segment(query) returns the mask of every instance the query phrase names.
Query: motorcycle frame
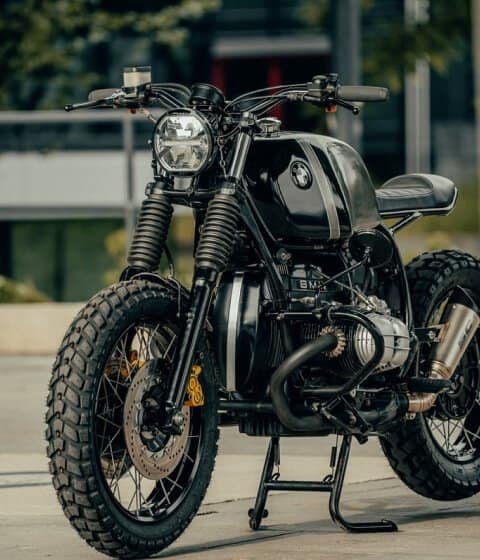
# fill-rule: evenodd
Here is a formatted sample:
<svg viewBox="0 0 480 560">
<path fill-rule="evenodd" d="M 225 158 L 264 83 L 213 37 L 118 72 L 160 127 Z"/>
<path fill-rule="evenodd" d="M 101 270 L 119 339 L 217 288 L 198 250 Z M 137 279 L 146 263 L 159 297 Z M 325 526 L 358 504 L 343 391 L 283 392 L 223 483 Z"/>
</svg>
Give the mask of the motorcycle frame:
<svg viewBox="0 0 480 560">
<path fill-rule="evenodd" d="M 350 453 L 352 434 L 333 422 L 332 429 L 317 433 L 302 434 L 313 436 L 324 436 L 336 431 L 344 433 L 337 459 L 337 447 L 332 448 L 330 465 L 333 472 L 321 481 L 283 481 L 273 473 L 274 466 L 280 463 L 279 436 L 272 437 L 265 458 L 254 506 L 248 512 L 251 528 L 257 531 L 268 512 L 265 508 L 270 490 L 330 492 L 329 510 L 332 520 L 345 531 L 359 533 L 382 532 L 394 532 L 399 530 L 394 522 L 387 520 L 351 522 L 342 515 L 340 504 Z M 274 296 L 273 312 L 283 316 L 283 320 L 279 321 L 281 336 L 285 349 L 289 354 L 294 350 L 288 322 L 289 313 L 285 311 L 287 296 L 277 265 L 273 256 L 279 248 L 289 249 L 289 245 L 279 244 L 263 222 L 243 178 L 243 171 L 252 137 L 244 132 L 240 141 L 237 140 L 228 179 L 223 186 L 223 191 L 237 197 L 240 202 L 240 221 L 253 240 L 259 259 L 264 263 L 266 276 Z M 219 276 L 211 271 L 209 275 L 200 274 L 196 270 L 192 289 L 190 294 L 187 317 L 193 318 L 199 312 L 201 317 L 182 338 L 175 358 L 183 362 L 175 371 L 166 405 L 167 419 L 163 429 L 175 432 L 175 415 L 180 409 L 195 349 L 201 332 L 207 320 L 213 287 Z M 401 375 L 406 375 L 415 357 L 418 346 L 413 330 L 411 301 L 406 274 L 394 236 L 394 232 L 381 224 L 380 229 L 390 240 L 394 249 L 392 258 L 397 271 L 401 304 L 405 310 L 405 319 L 413 341 L 409 358 L 402 368 Z M 222 411 L 230 414 L 247 413 L 276 415 L 271 402 L 248 402 L 240 398 L 233 392 L 219 400 L 219 425 L 222 425 Z M 162 188 L 162 193 L 178 204 L 183 204 L 199 210 L 195 214 L 195 235 L 194 252 L 196 253 L 202 216 L 209 200 L 214 196 L 213 192 L 199 196 L 194 190 L 187 194 L 170 191 Z M 172 282 L 158 276 L 158 281 L 172 289 Z M 398 229 L 413 220 L 402 220 L 396 224 Z M 179 287 L 179 297 L 186 298 L 187 291 Z M 305 246 L 305 250 L 318 250 L 319 245 Z M 154 183 L 148 187 L 152 191 L 159 187 Z M 365 436 L 357 435 L 358 441 L 365 441 Z M 127 268 L 122 275 L 124 279 L 129 276 Z M 353 378 L 342 389 L 354 384 Z"/>
<path fill-rule="evenodd" d="M 251 236 L 260 261 L 264 263 L 266 276 L 274 296 L 274 312 L 283 319 L 279 322 L 282 341 L 288 354 L 294 350 L 288 322 L 295 315 L 285 311 L 287 295 L 274 255 L 279 248 L 296 251 L 298 247 L 278 242 L 263 221 L 243 177 L 244 169 L 252 141 L 254 120 L 246 113 L 242 120 L 244 124 L 235 141 L 231 155 L 229 170 L 221 185 L 220 192 L 227 193 L 240 201 L 240 222 Z M 196 347 L 209 313 L 213 289 L 217 283 L 219 275 L 213 272 L 196 271 L 185 316 L 190 320 L 178 346 L 175 360 L 176 364 L 168 397 L 166 403 L 167 421 L 164 427 L 167 431 L 175 431 L 173 419 L 181 409 L 186 386 Z M 392 259 L 398 282 L 400 308 L 405 310 L 404 319 L 410 331 L 412 344 L 409 358 L 401 369 L 400 378 L 406 375 L 415 358 L 418 345 L 412 321 L 412 308 L 406 273 L 394 235 L 396 231 L 419 217 L 417 212 L 414 216 L 403 219 L 390 229 L 383 224 L 377 226 L 390 240 L 394 249 Z M 152 192 L 160 193 L 173 203 L 190 207 L 195 210 L 195 232 L 194 255 L 197 249 L 199 236 L 199 228 L 208 203 L 215 195 L 218 190 L 198 192 L 193 188 L 186 191 L 174 191 L 164 187 L 170 180 L 169 176 L 163 175 L 147 186 L 147 198 Z M 250 411 L 256 406 L 259 411 L 266 403 L 257 403 L 241 401 L 235 393 L 230 393 L 228 402 L 237 401 L 237 412 Z M 301 250 L 312 251 L 326 248 L 322 243 L 302 246 Z M 128 266 L 123 272 L 121 278 L 125 279 L 131 276 Z M 164 280 L 171 288 L 173 283 Z M 313 316 L 308 311 L 303 316 Z"/>
</svg>

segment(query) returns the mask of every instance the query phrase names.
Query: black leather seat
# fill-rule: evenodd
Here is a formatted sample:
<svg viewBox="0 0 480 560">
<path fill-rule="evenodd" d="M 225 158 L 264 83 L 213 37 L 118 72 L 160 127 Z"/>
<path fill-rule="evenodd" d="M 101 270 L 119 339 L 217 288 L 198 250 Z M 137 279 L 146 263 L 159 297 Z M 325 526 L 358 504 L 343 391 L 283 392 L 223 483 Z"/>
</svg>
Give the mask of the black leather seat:
<svg viewBox="0 0 480 560">
<path fill-rule="evenodd" d="M 438 214 L 448 214 L 454 207 L 457 196 L 457 189 L 452 181 L 442 176 L 429 174 L 407 174 L 392 178 L 375 191 L 380 215 L 385 218 L 407 215 L 417 210 L 425 215 Z"/>
</svg>

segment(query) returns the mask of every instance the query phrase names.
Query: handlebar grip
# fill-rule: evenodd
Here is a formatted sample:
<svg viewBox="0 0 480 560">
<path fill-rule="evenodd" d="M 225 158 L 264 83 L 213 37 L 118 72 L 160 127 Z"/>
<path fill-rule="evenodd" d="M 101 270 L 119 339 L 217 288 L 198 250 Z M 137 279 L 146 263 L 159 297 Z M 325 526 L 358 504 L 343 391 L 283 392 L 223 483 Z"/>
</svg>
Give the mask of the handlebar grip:
<svg viewBox="0 0 480 560">
<path fill-rule="evenodd" d="M 119 90 L 117 89 L 119 88 L 106 88 L 102 89 L 92 90 L 88 95 L 88 101 L 91 102 L 95 102 L 103 99 L 109 97 Z"/>
<path fill-rule="evenodd" d="M 390 93 L 388 88 L 371 86 L 338 86 L 336 93 L 337 97 L 346 101 L 359 102 L 365 101 L 366 102 L 382 102 L 388 100 Z"/>
</svg>

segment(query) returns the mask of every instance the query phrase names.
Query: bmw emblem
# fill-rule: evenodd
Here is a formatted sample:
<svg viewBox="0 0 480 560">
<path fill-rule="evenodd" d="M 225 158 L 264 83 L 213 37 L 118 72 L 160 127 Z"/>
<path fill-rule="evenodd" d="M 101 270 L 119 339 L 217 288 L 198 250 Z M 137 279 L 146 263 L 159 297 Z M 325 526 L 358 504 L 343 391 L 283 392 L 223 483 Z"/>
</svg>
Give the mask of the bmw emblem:
<svg viewBox="0 0 480 560">
<path fill-rule="evenodd" d="M 291 166 L 291 176 L 294 183 L 298 188 L 303 189 L 307 189 L 311 186 L 312 182 L 312 175 L 309 168 L 303 162 L 299 161 L 295 161 Z"/>
</svg>

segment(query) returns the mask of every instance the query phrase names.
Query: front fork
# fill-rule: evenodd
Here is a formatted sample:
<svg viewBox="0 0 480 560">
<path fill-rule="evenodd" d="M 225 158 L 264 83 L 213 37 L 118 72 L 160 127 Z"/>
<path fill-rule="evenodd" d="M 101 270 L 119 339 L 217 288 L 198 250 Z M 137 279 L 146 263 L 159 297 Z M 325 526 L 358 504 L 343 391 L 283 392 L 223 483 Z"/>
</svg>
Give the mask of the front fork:
<svg viewBox="0 0 480 560">
<path fill-rule="evenodd" d="M 182 336 L 177 349 L 175 365 L 167 399 L 165 404 L 166 418 L 162 431 L 168 433 L 176 433 L 182 423 L 181 412 L 185 398 L 185 393 L 196 349 L 205 324 L 212 295 L 220 274 L 228 264 L 235 241 L 235 237 L 240 217 L 240 204 L 237 197 L 237 185 L 241 179 L 252 140 L 249 131 L 245 130 L 238 134 L 227 178 L 220 192 L 215 195 L 208 205 L 195 255 L 195 271 L 191 294 L 191 301 Z"/>
</svg>

